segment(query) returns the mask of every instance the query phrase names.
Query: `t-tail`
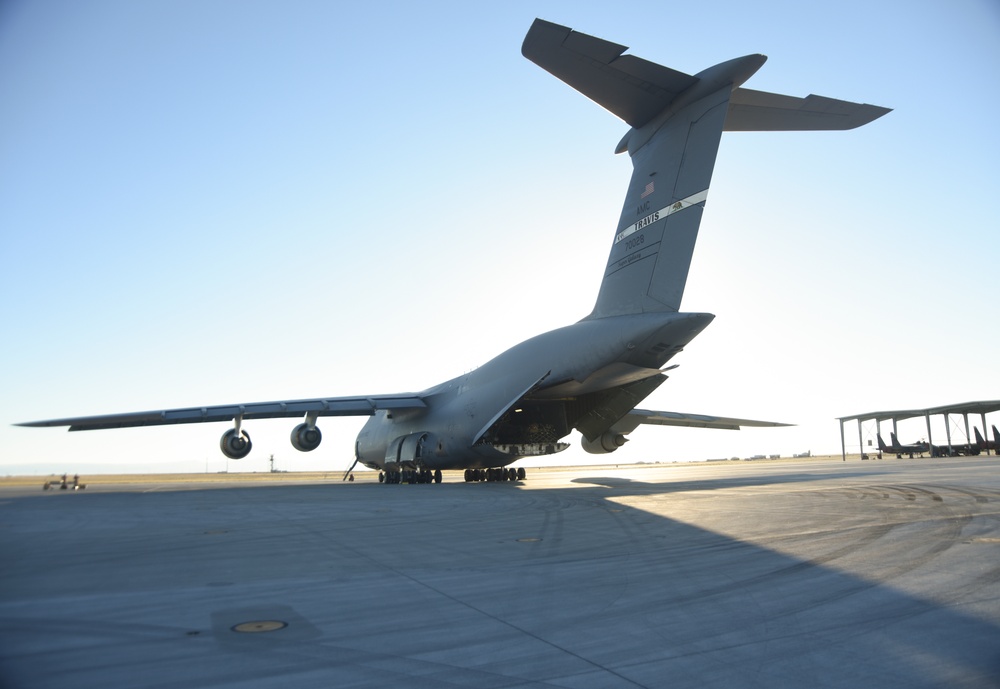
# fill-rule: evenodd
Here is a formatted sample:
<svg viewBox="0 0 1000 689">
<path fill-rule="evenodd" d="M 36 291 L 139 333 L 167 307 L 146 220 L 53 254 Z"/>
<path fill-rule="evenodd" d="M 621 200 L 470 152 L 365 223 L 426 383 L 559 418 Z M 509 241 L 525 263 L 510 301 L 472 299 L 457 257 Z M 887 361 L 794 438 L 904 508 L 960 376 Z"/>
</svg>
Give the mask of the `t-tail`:
<svg viewBox="0 0 1000 689">
<path fill-rule="evenodd" d="M 719 145 L 723 131 L 818 130 L 849 129 L 865 124 L 890 111 L 884 108 L 812 96 L 798 98 L 739 88 L 765 63 L 766 56 L 754 54 L 721 63 L 692 76 L 624 53 L 628 48 L 536 18 L 522 46 L 523 55 L 631 125 L 615 151 L 630 153 L 633 172 L 594 309 L 587 319 L 626 314 L 679 311 Z"/>
</svg>

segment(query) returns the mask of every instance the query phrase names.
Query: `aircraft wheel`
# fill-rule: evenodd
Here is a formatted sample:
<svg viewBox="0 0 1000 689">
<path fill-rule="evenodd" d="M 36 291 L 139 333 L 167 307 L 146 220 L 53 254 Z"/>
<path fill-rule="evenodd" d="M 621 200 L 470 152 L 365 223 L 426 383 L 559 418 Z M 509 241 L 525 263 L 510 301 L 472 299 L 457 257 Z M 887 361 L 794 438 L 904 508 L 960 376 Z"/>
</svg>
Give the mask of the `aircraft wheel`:
<svg viewBox="0 0 1000 689">
<path fill-rule="evenodd" d="M 433 477 L 434 483 L 438 484 L 442 483 L 443 475 L 440 469 L 435 470 Z"/>
<path fill-rule="evenodd" d="M 526 472 L 524 468 L 520 466 L 517 470 L 517 479 L 522 481 L 525 480 L 526 476 Z"/>
<path fill-rule="evenodd" d="M 380 484 L 385 482 L 385 474 L 381 472 L 380 471 L 378 478 Z"/>
</svg>

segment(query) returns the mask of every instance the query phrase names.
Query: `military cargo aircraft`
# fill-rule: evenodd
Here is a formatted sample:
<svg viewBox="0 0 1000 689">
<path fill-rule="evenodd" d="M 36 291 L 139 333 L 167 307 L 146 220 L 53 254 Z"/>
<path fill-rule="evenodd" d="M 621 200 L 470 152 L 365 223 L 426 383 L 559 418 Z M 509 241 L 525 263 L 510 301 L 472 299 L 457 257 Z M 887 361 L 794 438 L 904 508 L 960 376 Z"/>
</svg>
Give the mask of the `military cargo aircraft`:
<svg viewBox="0 0 1000 689">
<path fill-rule="evenodd" d="M 324 416 L 370 415 L 355 442 L 355 462 L 380 471 L 385 483 L 441 481 L 441 469 L 465 469 L 465 480 L 517 480 L 525 471 L 507 468 L 519 458 L 552 454 L 569 447 L 563 440 L 574 429 L 582 433 L 584 450 L 598 454 L 617 451 L 640 424 L 738 429 L 742 426 L 781 426 L 787 424 L 634 408 L 667 379 L 665 365 L 713 320 L 713 314 L 680 312 L 680 305 L 723 131 L 842 130 L 859 127 L 889 112 L 886 108 L 811 95 L 801 98 L 745 89 L 740 86 L 764 64 L 766 56 L 754 54 L 734 59 L 690 75 L 624 53 L 627 47 L 536 19 L 523 42 L 522 55 L 621 118 L 630 128 L 615 149 L 632 157 L 633 170 L 593 311 L 579 321 L 520 343 L 473 371 L 420 392 L 193 407 L 29 422 L 23 426 L 68 426 L 70 431 L 203 422 L 231 422 L 220 441 L 221 452 L 233 459 L 245 457 L 252 448 L 244 423 L 262 418 L 298 418 L 290 443 L 304 453 L 318 448 L 322 437 L 317 421 Z"/>
</svg>

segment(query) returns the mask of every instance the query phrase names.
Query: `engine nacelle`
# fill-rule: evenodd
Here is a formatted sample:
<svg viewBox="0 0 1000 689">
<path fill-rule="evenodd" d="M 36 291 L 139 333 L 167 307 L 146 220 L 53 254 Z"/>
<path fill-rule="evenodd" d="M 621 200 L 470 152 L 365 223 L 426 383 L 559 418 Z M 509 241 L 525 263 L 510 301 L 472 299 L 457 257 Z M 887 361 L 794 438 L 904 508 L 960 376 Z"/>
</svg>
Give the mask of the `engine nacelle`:
<svg viewBox="0 0 1000 689">
<path fill-rule="evenodd" d="M 231 459 L 240 459 L 248 455 L 252 447 L 252 445 L 249 435 L 244 431 L 238 431 L 234 428 L 229 428 L 223 435 L 220 440 L 220 448 L 224 455 Z"/>
<path fill-rule="evenodd" d="M 608 431 L 603 434 L 593 441 L 591 441 L 584 437 L 582 441 L 582 446 L 585 451 L 591 454 L 604 454 L 612 452 L 616 450 L 627 442 L 624 434 Z"/>
<path fill-rule="evenodd" d="M 322 439 L 322 435 L 319 429 L 306 423 L 301 423 L 292 430 L 290 438 L 294 448 L 302 452 L 308 452 L 316 449 L 320 444 Z"/>
</svg>

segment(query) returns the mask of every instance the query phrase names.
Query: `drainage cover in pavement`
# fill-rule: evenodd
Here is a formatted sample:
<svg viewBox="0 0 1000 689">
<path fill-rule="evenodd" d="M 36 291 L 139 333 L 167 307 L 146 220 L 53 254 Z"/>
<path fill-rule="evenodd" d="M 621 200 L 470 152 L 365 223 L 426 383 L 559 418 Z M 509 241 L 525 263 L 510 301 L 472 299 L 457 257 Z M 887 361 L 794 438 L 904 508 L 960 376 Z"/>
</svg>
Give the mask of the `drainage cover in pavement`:
<svg viewBox="0 0 1000 689">
<path fill-rule="evenodd" d="M 231 627 L 232 631 L 242 633 L 259 633 L 276 631 L 284 628 L 288 626 L 286 622 L 275 620 L 266 620 L 262 621 L 251 621 L 238 624 Z"/>
</svg>

